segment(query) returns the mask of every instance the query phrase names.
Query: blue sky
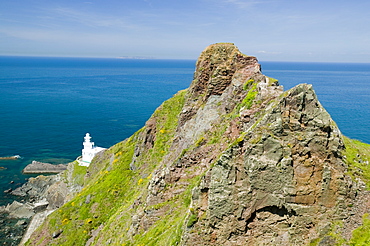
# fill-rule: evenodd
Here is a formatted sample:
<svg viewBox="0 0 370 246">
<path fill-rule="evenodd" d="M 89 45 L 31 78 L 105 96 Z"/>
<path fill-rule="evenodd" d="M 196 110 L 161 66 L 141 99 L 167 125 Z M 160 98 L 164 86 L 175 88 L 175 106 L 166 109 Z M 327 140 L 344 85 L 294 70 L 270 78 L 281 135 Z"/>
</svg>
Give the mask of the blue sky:
<svg viewBox="0 0 370 246">
<path fill-rule="evenodd" d="M 254 56 L 263 61 L 306 61 L 329 62 L 370 62 L 370 0 L 308 0 L 304 1 L 290 0 L 139 0 L 132 1 L 124 0 L 9 0 L 2 0 L 0 4 L 0 55 L 66 56 L 93 57 L 141 56 L 158 58 L 195 59 L 206 46 L 219 42 L 231 42 L 236 44 L 243 53 Z"/>
</svg>

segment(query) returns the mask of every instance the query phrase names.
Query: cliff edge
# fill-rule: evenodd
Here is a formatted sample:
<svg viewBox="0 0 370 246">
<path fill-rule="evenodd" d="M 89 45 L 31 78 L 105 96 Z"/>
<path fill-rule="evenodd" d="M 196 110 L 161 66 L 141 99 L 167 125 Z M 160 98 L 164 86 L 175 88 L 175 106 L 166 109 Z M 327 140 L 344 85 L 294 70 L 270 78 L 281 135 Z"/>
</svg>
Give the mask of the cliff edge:
<svg viewBox="0 0 370 246">
<path fill-rule="evenodd" d="M 365 237 L 357 231 L 352 237 L 352 231 L 362 225 L 369 223 L 365 214 L 369 212 L 369 194 L 365 187 L 368 179 L 365 162 L 370 160 L 368 145 L 350 140 L 342 136 L 336 124 L 319 102 L 311 85 L 302 84 L 284 92 L 278 81 L 262 74 L 257 58 L 242 54 L 235 45 L 228 43 L 210 45 L 201 54 L 197 62 L 193 81 L 189 89 L 179 92 L 160 106 L 142 128 L 131 137 L 96 156 L 85 172 L 82 190 L 73 198 L 47 217 L 44 223 L 31 236 L 27 245 L 149 245 L 332 245 L 351 243 Z"/>
</svg>

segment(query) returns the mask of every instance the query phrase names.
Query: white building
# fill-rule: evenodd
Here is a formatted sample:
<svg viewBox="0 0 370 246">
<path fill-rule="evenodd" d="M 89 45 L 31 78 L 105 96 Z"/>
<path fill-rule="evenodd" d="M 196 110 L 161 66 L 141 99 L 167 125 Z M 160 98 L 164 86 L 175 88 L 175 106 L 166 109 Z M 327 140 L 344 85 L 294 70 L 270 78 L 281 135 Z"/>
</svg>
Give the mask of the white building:
<svg viewBox="0 0 370 246">
<path fill-rule="evenodd" d="M 91 138 L 89 133 L 86 133 L 83 144 L 84 148 L 82 150 L 82 157 L 78 159 L 79 161 L 79 165 L 84 166 L 89 166 L 92 160 L 97 153 L 103 150 L 105 150 L 105 148 L 98 147 L 93 144 L 95 143 L 90 141 Z"/>
</svg>

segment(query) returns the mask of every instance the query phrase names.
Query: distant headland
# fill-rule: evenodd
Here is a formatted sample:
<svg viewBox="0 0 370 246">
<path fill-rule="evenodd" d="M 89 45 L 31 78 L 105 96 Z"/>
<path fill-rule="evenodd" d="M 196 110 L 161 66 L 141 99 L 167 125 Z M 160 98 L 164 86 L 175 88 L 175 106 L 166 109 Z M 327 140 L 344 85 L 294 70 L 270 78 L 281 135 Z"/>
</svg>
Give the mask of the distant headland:
<svg viewBox="0 0 370 246">
<path fill-rule="evenodd" d="M 151 57 L 139 56 L 120 56 L 115 58 L 120 59 L 156 59 L 155 57 Z"/>
</svg>

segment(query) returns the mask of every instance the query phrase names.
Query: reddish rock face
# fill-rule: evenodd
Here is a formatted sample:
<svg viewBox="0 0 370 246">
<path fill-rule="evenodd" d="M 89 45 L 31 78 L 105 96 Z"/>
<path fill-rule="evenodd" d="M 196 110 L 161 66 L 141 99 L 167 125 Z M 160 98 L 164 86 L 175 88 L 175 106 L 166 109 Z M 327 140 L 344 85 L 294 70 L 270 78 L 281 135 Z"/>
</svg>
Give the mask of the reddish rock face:
<svg viewBox="0 0 370 246">
<path fill-rule="evenodd" d="M 163 163 L 164 169 L 156 173 L 156 180 L 149 187 L 153 192 L 147 199 L 148 204 L 163 203 L 184 189 L 183 184 L 190 178 L 206 172 L 200 185 L 193 190 L 191 210 L 198 218 L 190 228 L 184 231 L 182 245 L 304 245 L 321 235 L 321 228 L 329 227 L 333 220 L 348 216 L 349 211 L 341 208 L 347 207 L 353 192 L 351 179 L 345 175 L 346 167 L 341 153 L 344 147 L 340 132 L 328 113 L 323 109 L 310 85 L 300 85 L 284 93 L 278 83 L 262 75 L 256 58 L 243 55 L 233 44 L 216 44 L 208 47 L 204 50 L 198 60 L 193 82 L 188 91 L 184 107 L 180 114 L 177 132 L 174 137 L 171 153 Z M 217 141 L 213 140 L 215 135 L 219 136 Z M 166 190 L 165 186 L 172 187 Z"/>
<path fill-rule="evenodd" d="M 203 244 L 212 245 L 265 245 L 292 244 L 303 245 L 320 236 L 320 229 L 330 225 L 334 219 L 347 217 L 349 212 L 342 208 L 348 206 L 353 192 L 351 179 L 345 175 L 346 167 L 341 153 L 344 147 L 340 132 L 328 113 L 323 109 L 310 85 L 300 85 L 283 94 L 278 85 L 271 82 L 260 73 L 260 68 L 256 58 L 244 56 L 230 43 L 209 46 L 201 55 L 198 61 L 193 83 L 190 88 L 188 108 L 192 108 L 193 114 L 182 120 L 187 121 L 197 115 L 200 102 L 205 103 L 213 96 L 228 98 L 227 103 L 220 103 L 219 111 L 232 112 L 247 95 L 235 88 L 246 85 L 249 79 L 257 83 L 257 95 L 251 108 L 241 108 L 237 117 L 230 121 L 226 133 L 232 139 L 239 139 L 238 144 L 226 149 L 210 170 L 193 199 L 193 209 L 198 212 L 199 217 L 205 216 L 205 219 L 196 223 L 191 231 L 185 233 L 185 245 Z M 197 231 L 210 232 L 203 235 L 197 235 Z M 253 88 L 248 86 L 247 91 Z"/>
<path fill-rule="evenodd" d="M 222 44 L 217 44 L 207 47 L 201 54 L 196 64 L 196 70 L 194 76 L 194 80 L 190 88 L 190 93 L 194 99 L 200 95 L 204 95 L 204 101 L 211 95 L 221 95 L 230 84 L 235 73 L 237 71 L 243 68 L 244 70 L 253 68 L 254 72 L 260 71 L 260 65 L 255 57 L 245 55 L 240 52 L 237 47 L 229 43 Z"/>
</svg>

